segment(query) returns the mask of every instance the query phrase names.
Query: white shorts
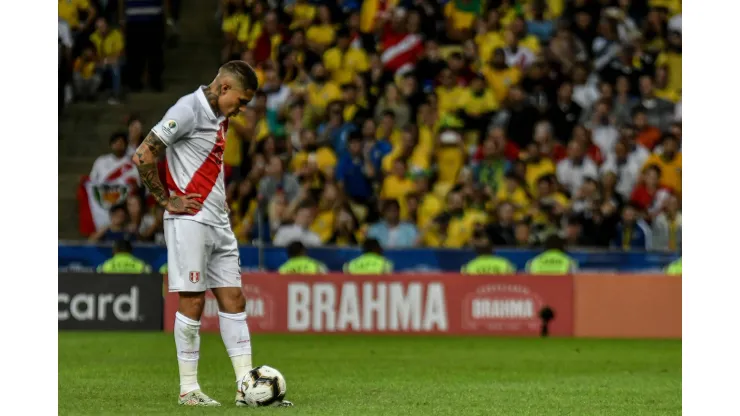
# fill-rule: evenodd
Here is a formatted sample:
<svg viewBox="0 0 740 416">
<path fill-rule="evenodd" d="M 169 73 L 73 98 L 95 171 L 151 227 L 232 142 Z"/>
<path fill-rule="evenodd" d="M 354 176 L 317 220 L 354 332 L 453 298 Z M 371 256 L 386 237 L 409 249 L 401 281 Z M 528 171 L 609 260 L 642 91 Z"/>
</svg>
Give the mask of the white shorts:
<svg viewBox="0 0 740 416">
<path fill-rule="evenodd" d="M 240 261 L 237 241 L 231 229 L 215 227 L 191 220 L 179 219 L 166 219 L 164 223 L 165 237 L 167 246 L 168 278 L 170 292 L 204 292 L 208 289 L 223 287 L 241 287 L 241 278 Z"/>
</svg>

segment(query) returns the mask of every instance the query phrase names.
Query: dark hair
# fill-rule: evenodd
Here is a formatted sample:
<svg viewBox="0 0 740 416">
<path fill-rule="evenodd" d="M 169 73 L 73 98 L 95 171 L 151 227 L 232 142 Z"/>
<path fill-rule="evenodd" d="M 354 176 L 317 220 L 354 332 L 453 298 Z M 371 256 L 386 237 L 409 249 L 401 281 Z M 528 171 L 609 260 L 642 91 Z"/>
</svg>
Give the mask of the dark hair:
<svg viewBox="0 0 740 416">
<path fill-rule="evenodd" d="M 219 73 L 225 72 L 233 76 L 241 85 L 245 89 L 250 89 L 254 91 L 257 91 L 259 87 L 257 76 L 253 68 L 245 62 L 240 60 L 234 60 L 226 63 L 219 68 Z"/>
<path fill-rule="evenodd" d="M 127 208 L 124 202 L 113 206 L 109 209 L 109 214 L 111 214 L 111 215 L 118 211 L 122 210 L 123 212 L 127 214 L 128 212 Z"/>
<path fill-rule="evenodd" d="M 383 202 L 383 211 L 385 211 L 390 207 L 396 207 L 394 208 L 400 211 L 400 206 L 399 202 L 395 199 L 388 199 Z"/>
<path fill-rule="evenodd" d="M 396 119 L 396 115 L 394 111 L 390 109 L 387 109 L 383 111 L 382 114 L 383 117 L 388 116 L 392 118 L 394 120 Z"/>
<path fill-rule="evenodd" d="M 555 249 L 563 251 L 564 249 L 564 242 L 562 238 L 561 238 L 556 234 L 551 234 L 551 235 L 547 237 L 544 243 L 544 247 L 547 249 Z"/>
<path fill-rule="evenodd" d="M 646 167 L 645 167 L 644 171 L 650 170 L 654 170 L 657 174 L 659 178 L 662 174 L 662 171 L 660 167 L 658 165 L 654 164 L 651 164 Z"/>
<path fill-rule="evenodd" d="M 116 132 L 115 132 L 111 135 L 109 140 L 109 144 L 113 144 L 116 140 L 121 139 L 122 139 L 128 144 L 128 132 L 118 131 Z"/>
<path fill-rule="evenodd" d="M 643 106 L 642 105 L 638 105 L 632 110 L 631 115 L 633 117 L 640 113 L 645 114 L 647 113 L 647 109 Z"/>
<path fill-rule="evenodd" d="M 674 134 L 670 133 L 665 133 L 662 135 L 661 142 L 661 143 L 665 143 L 665 141 L 670 140 L 674 140 L 672 141 L 678 142 L 678 140 L 676 136 Z"/>
<path fill-rule="evenodd" d="M 380 255 L 384 254 L 382 248 L 378 240 L 373 238 L 367 238 L 363 243 L 362 248 L 364 253 L 374 253 Z"/>
<path fill-rule="evenodd" d="M 113 245 L 113 251 L 117 253 L 119 252 L 130 253 L 132 252 L 132 247 L 131 243 L 127 240 L 126 239 L 122 239 L 120 240 L 116 240 Z"/>
<path fill-rule="evenodd" d="M 289 243 L 286 249 L 289 258 L 292 258 L 300 256 L 305 254 L 305 246 L 299 241 L 291 241 L 293 242 Z"/>
</svg>

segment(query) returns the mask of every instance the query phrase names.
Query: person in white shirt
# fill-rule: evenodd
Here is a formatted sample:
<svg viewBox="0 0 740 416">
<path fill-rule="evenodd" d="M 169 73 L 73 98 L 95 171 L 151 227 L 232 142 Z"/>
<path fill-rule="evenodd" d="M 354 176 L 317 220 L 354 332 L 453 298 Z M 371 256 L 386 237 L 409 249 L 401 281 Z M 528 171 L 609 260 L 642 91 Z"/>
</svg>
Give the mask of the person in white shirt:
<svg viewBox="0 0 740 416">
<path fill-rule="evenodd" d="M 630 158 L 627 148 L 627 143 L 620 141 L 615 144 L 614 152 L 607 157 L 601 168 L 601 176 L 609 172 L 614 173 L 617 177 L 617 181 L 616 190 L 621 196 L 627 200 L 629 199 L 636 183 L 639 178 L 641 165 L 637 164 L 634 158 Z"/>
<path fill-rule="evenodd" d="M 312 222 L 312 207 L 304 205 L 297 210 L 293 224 L 280 226 L 277 231 L 273 239 L 273 245 L 281 247 L 284 247 L 295 241 L 300 241 L 304 246 L 313 247 L 321 245 L 321 239 L 317 234 L 308 228 Z"/>
<path fill-rule="evenodd" d="M 557 164 L 556 171 L 556 175 L 559 182 L 571 195 L 575 195 L 583 183 L 586 177 L 598 179 L 598 169 L 596 164 L 586 155 L 582 145 L 578 141 L 572 140 L 568 145 L 567 151 L 568 157 L 562 160 Z"/>
<path fill-rule="evenodd" d="M 218 300 L 220 332 L 238 381 L 246 376 L 252 368 L 252 351 L 245 309 L 246 301 L 242 291 L 240 259 L 237 241 L 231 229 L 225 191 L 223 157 L 228 118 L 244 111 L 258 89 L 258 81 L 254 70 L 244 61 L 230 61 L 223 65 L 212 82 L 179 99 L 152 129 L 133 157 L 143 182 L 159 205 L 165 209 L 164 225 L 168 254 L 168 274 L 169 290 L 179 294 L 178 311 L 175 316 L 174 332 L 180 377 L 179 404 L 189 406 L 217 406 L 221 405 L 201 391 L 197 378 L 200 345 L 199 328 L 205 302 L 205 293 L 209 288 Z M 158 175 L 157 160 L 163 153 L 167 161 L 166 182 L 167 192 Z M 235 401 L 237 406 L 247 406 L 244 396 L 238 389 Z"/>
</svg>

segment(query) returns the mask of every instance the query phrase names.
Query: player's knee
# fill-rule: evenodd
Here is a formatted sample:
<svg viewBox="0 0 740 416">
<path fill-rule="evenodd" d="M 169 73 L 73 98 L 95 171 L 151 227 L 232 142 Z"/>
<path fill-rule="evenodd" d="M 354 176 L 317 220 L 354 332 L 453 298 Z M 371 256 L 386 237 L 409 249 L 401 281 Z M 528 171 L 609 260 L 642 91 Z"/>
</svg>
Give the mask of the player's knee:
<svg viewBox="0 0 740 416">
<path fill-rule="evenodd" d="M 198 293 L 180 292 L 179 301 L 179 312 L 189 318 L 194 320 L 199 321 L 203 311 L 205 303 L 205 293 Z"/>
<path fill-rule="evenodd" d="M 234 314 L 235 313 L 240 313 L 245 311 L 245 305 L 246 301 L 243 295 L 241 288 L 221 288 L 214 290 L 218 303 L 219 309 L 221 312 Z"/>
</svg>

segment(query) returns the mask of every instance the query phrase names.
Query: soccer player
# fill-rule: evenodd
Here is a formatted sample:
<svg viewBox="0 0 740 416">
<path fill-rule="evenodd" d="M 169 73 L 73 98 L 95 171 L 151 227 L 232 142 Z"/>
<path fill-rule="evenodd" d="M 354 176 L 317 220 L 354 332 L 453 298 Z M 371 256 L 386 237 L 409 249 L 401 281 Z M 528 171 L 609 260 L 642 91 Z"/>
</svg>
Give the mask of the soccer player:
<svg viewBox="0 0 740 416">
<path fill-rule="evenodd" d="M 168 250 L 169 291 L 179 293 L 179 304 L 175 319 L 174 333 L 180 376 L 179 404 L 190 406 L 219 406 L 220 404 L 202 392 L 197 380 L 200 340 L 199 331 L 206 290 L 210 289 L 218 300 L 220 331 L 238 382 L 252 369 L 251 345 L 245 310 L 245 300 L 242 290 L 239 253 L 236 238 L 231 230 L 226 201 L 222 158 L 229 117 L 243 111 L 258 89 L 258 82 L 254 70 L 243 61 L 232 61 L 223 65 L 210 85 L 199 87 L 196 91 L 181 98 L 152 129 L 133 156 L 142 181 L 156 200 L 166 211 L 164 218 L 165 237 Z M 167 163 L 166 184 L 162 184 L 157 172 L 157 160 L 164 152 Z M 244 399 L 237 389 L 236 406 L 246 406 Z M 168 198 L 165 187 L 170 191 Z"/>
</svg>

